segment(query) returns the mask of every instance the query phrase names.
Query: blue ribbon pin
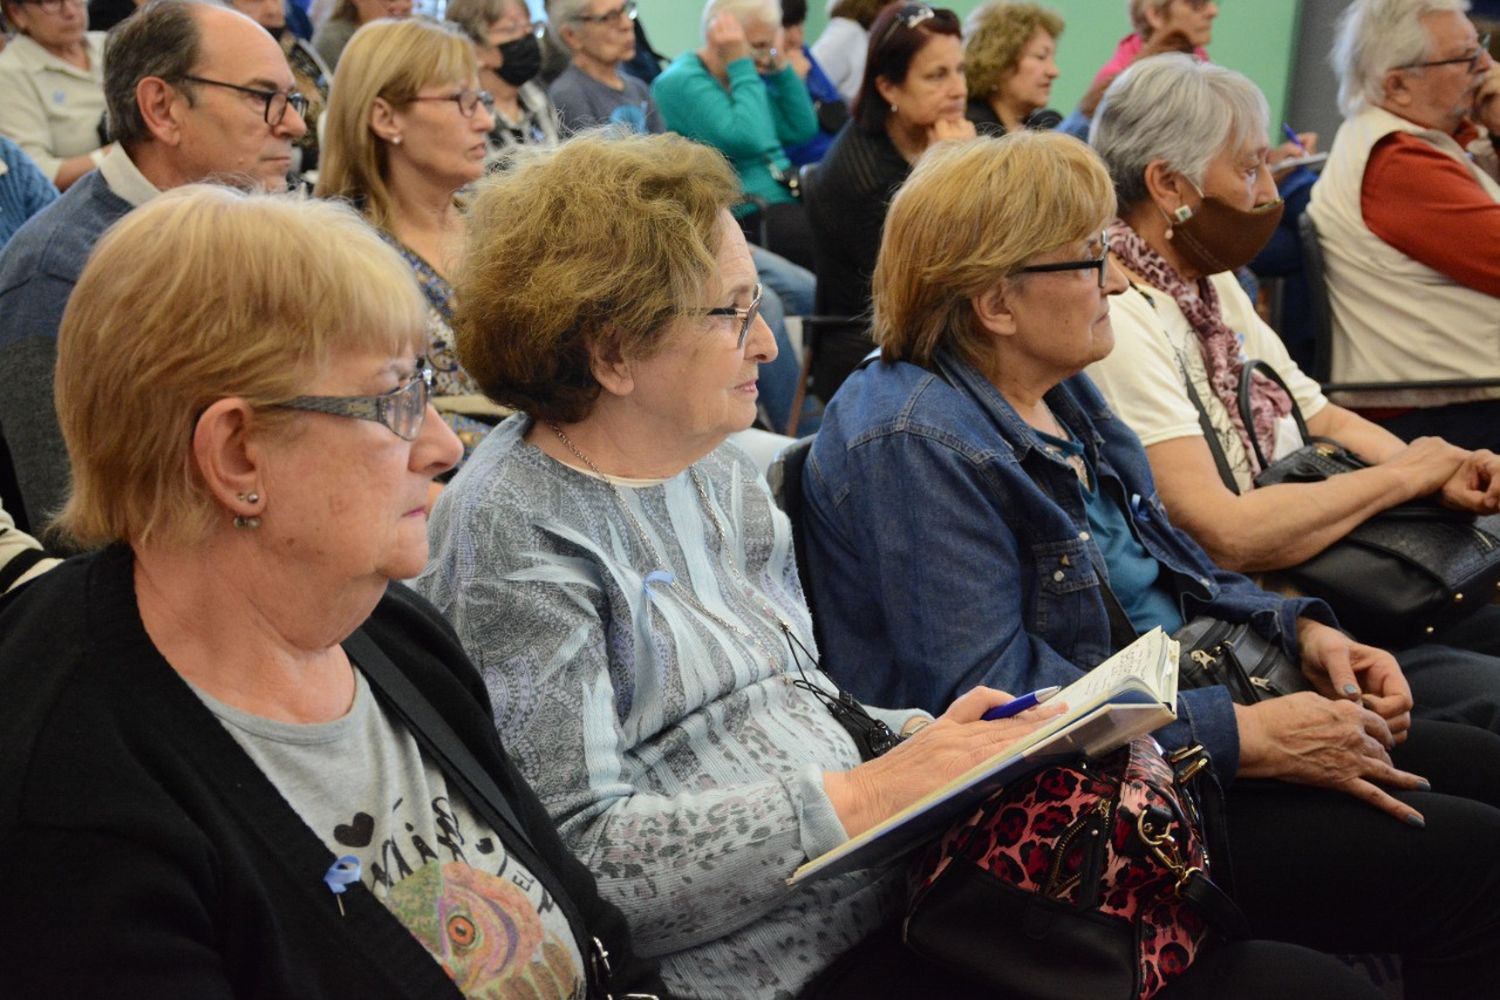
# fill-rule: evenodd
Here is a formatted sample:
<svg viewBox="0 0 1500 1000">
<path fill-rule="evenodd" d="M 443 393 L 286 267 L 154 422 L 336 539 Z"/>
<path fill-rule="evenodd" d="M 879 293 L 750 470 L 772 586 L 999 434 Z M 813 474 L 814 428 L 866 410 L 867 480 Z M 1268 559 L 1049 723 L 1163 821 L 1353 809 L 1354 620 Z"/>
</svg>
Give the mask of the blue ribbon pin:
<svg viewBox="0 0 1500 1000">
<path fill-rule="evenodd" d="M 361 862 L 357 856 L 348 855 L 340 858 L 329 868 L 323 879 L 331 892 L 335 895 L 342 916 L 345 913 L 341 897 L 349 885 L 359 882 L 361 875 Z"/>
</svg>

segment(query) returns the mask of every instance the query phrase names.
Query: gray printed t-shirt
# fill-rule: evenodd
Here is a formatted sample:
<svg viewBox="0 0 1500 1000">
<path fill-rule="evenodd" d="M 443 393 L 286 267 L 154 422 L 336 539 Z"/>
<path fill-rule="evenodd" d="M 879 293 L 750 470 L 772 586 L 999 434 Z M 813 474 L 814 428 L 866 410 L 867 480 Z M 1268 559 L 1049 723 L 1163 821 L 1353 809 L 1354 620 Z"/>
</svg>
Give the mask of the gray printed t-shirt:
<svg viewBox="0 0 1500 1000">
<path fill-rule="evenodd" d="M 596 80 L 570 64 L 551 84 L 548 95 L 558 114 L 565 131 L 574 132 L 595 126 L 611 124 L 624 126 L 637 133 L 662 133 L 665 129 L 647 85 L 638 79 L 627 74 L 621 74 L 625 90 L 619 91 Z"/>
<path fill-rule="evenodd" d="M 222 703 L 194 687 L 197 694 L 308 825 L 336 855 L 358 857 L 361 880 L 442 965 L 466 996 L 526 996 L 579 1000 L 586 994 L 582 963 L 567 919 L 531 873 L 510 857 L 502 841 L 462 799 L 449 793 L 443 772 L 422 754 L 413 736 L 376 701 L 362 673 L 356 670 L 356 694 L 349 714 L 329 723 L 289 724 L 255 716 Z"/>
</svg>

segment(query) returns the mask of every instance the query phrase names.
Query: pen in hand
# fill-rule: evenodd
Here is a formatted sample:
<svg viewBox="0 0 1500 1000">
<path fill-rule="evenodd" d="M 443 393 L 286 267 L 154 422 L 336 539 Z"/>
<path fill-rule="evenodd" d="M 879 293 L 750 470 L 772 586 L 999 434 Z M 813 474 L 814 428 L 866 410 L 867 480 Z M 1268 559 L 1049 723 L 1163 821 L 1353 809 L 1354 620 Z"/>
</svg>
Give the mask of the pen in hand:
<svg viewBox="0 0 1500 1000">
<path fill-rule="evenodd" d="M 1308 151 L 1293 128 L 1288 123 L 1284 122 L 1283 127 L 1284 134 L 1288 137 L 1289 141 L 1297 148 L 1302 155 L 1308 155 Z"/>
<path fill-rule="evenodd" d="M 1003 705 L 997 706 L 985 712 L 981 717 L 982 721 L 995 721 L 1012 717 L 1040 704 L 1055 696 L 1062 689 L 1056 685 L 1022 695 Z"/>
</svg>

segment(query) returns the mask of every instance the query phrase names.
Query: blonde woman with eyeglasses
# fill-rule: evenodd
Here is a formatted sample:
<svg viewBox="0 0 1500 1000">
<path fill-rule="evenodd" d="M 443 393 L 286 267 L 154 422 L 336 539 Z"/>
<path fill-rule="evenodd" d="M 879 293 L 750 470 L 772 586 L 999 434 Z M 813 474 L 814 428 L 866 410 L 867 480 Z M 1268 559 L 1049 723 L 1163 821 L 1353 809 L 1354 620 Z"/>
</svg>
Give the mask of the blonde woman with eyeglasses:
<svg viewBox="0 0 1500 1000">
<path fill-rule="evenodd" d="M 472 43 L 458 28 L 422 18 L 377 21 L 357 31 L 336 70 L 327 113 L 327 126 L 317 196 L 349 200 L 405 258 L 428 300 L 428 357 L 435 371 L 435 404 L 465 445 L 466 456 L 502 414 L 480 397 L 478 388 L 458 363 L 451 327 L 454 292 L 451 284 L 467 229 L 459 192 L 483 176 L 494 122 L 491 94 L 479 88 L 479 67 Z"/>
</svg>

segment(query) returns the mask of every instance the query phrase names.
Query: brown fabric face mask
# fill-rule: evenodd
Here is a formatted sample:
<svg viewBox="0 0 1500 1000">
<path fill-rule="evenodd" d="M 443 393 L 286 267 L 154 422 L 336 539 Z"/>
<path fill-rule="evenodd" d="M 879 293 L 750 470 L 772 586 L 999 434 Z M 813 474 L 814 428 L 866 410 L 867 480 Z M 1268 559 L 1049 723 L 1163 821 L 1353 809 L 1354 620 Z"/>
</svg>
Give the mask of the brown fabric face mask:
<svg viewBox="0 0 1500 1000">
<path fill-rule="evenodd" d="M 1205 195 L 1196 213 L 1181 207 L 1176 214 L 1184 218 L 1169 217 L 1172 241 L 1186 263 L 1204 276 L 1235 270 L 1248 264 L 1269 241 L 1284 214 L 1284 203 L 1280 198 L 1247 211 L 1236 208 L 1215 197 Z"/>
</svg>

